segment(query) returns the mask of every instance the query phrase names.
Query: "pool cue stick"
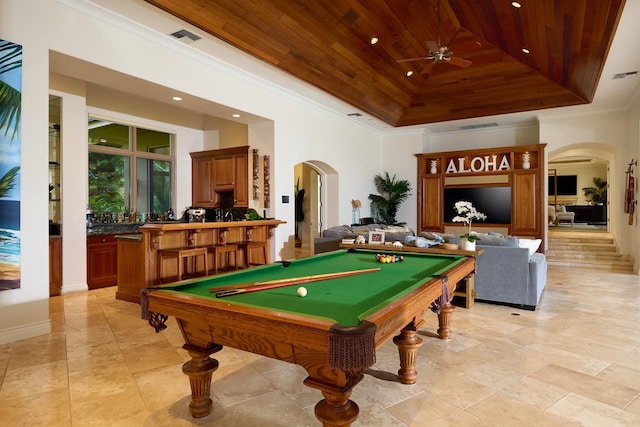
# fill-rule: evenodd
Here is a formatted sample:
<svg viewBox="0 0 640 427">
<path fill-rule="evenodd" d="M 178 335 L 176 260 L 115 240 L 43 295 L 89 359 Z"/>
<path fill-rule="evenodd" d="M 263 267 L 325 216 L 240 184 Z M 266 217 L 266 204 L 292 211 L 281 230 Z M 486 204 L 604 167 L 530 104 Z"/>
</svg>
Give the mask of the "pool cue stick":
<svg viewBox="0 0 640 427">
<path fill-rule="evenodd" d="M 284 279 L 279 279 L 261 282 L 257 282 L 247 285 L 235 285 L 226 289 L 220 288 L 210 288 L 209 292 L 215 292 L 217 298 L 244 293 L 266 290 L 306 283 L 331 279 L 378 271 L 382 268 L 372 268 L 370 269 L 356 270 L 334 273 L 330 273 L 297 277 Z"/>
</svg>

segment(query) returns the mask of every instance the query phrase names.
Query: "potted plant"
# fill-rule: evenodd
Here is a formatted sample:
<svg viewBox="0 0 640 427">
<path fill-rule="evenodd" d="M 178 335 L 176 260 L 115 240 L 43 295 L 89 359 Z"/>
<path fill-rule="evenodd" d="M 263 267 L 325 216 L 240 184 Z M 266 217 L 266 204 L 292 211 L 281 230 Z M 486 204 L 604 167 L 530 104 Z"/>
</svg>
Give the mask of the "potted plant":
<svg viewBox="0 0 640 427">
<path fill-rule="evenodd" d="M 406 200 L 411 193 L 411 183 L 407 180 L 396 180 L 396 175 L 390 176 L 388 172 L 384 172 L 384 174 L 379 174 L 374 177 L 375 187 L 380 194 L 370 194 L 368 197 L 372 204 L 372 212 L 377 212 L 376 219 L 378 223 L 389 225 L 405 225 L 405 222 L 397 222 L 396 216 L 400 205 Z"/>
<path fill-rule="evenodd" d="M 459 201 L 454 204 L 454 208 L 458 214 L 451 220 L 454 222 L 464 222 L 465 234 L 461 235 L 462 245 L 462 249 L 471 251 L 475 250 L 476 241 L 481 240 L 477 235 L 472 234 L 471 229 L 472 221 L 475 219 L 482 220 L 486 220 L 486 215 L 480 212 L 478 212 L 471 202 L 465 201 Z"/>
<path fill-rule="evenodd" d="M 607 200 L 607 182 L 598 177 L 593 177 L 592 181 L 595 186 L 582 188 L 584 193 L 585 197 L 590 204 L 604 204 Z"/>
</svg>

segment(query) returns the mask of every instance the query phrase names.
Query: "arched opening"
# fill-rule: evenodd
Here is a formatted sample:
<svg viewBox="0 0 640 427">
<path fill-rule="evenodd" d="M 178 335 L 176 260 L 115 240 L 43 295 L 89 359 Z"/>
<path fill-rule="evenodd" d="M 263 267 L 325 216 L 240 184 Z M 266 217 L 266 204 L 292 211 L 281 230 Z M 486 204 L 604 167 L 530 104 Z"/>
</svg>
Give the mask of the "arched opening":
<svg viewBox="0 0 640 427">
<path fill-rule="evenodd" d="M 617 200 L 610 195 L 617 194 L 617 184 L 611 178 L 611 171 L 614 165 L 614 156 L 609 145 L 595 143 L 583 143 L 569 146 L 550 152 L 548 156 L 548 173 L 549 179 L 548 198 L 549 206 L 560 205 L 565 206 L 568 210 L 576 212 L 575 219 L 576 225 L 572 228 L 569 224 L 568 229 L 586 229 L 605 232 L 615 229 L 615 216 L 610 214 L 616 208 Z M 592 198 L 585 194 L 584 188 L 596 186 L 594 180 L 607 181 L 607 196 L 604 202 L 592 201 Z M 559 188 L 552 188 L 553 183 L 560 185 L 561 177 L 566 178 L 569 187 Z M 570 194 L 569 186 L 575 186 L 575 194 Z M 553 223 L 548 226 L 557 229 Z"/>
<path fill-rule="evenodd" d="M 339 198 L 338 183 L 338 172 L 326 163 L 319 161 L 310 160 L 294 165 L 294 186 L 297 195 L 299 191 L 304 190 L 304 196 L 300 202 L 295 199 L 294 210 L 297 202 L 302 204 L 297 208 L 302 210 L 301 221 L 296 221 L 295 227 L 296 231 L 296 239 L 295 258 L 303 258 L 314 254 L 314 239 L 320 236 L 323 230 L 329 226 L 337 224 L 339 215 L 338 202 Z"/>
</svg>

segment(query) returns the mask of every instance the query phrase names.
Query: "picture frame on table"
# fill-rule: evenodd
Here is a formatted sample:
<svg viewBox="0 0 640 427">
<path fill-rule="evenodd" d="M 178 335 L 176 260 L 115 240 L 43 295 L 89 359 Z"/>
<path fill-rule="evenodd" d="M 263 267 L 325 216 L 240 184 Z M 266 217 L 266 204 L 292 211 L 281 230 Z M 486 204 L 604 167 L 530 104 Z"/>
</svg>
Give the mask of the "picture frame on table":
<svg viewBox="0 0 640 427">
<path fill-rule="evenodd" d="M 385 235 L 384 231 L 369 231 L 368 243 L 371 244 L 384 244 L 385 239 Z"/>
</svg>

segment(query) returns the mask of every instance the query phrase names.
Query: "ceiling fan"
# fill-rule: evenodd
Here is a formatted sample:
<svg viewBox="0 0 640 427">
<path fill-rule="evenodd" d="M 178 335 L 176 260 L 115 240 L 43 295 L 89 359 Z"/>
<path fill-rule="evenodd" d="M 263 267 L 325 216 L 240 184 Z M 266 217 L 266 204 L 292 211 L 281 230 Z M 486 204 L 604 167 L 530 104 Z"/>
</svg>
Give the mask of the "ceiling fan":
<svg viewBox="0 0 640 427">
<path fill-rule="evenodd" d="M 421 72 L 421 74 L 429 74 L 439 62 L 447 62 L 453 65 L 463 68 L 467 68 L 472 65 L 471 61 L 455 56 L 453 51 L 449 50 L 448 46 L 442 46 L 440 38 L 440 0 L 438 0 L 437 8 L 438 18 L 438 28 L 437 26 L 438 41 L 427 41 L 426 44 L 429 49 L 428 55 L 423 57 L 417 57 L 397 60 L 396 62 L 406 62 L 422 60 L 429 60 L 431 62 L 425 66 Z M 475 41 L 470 44 L 457 50 L 458 54 L 470 51 L 481 47 L 481 43 L 476 41 Z"/>
</svg>

